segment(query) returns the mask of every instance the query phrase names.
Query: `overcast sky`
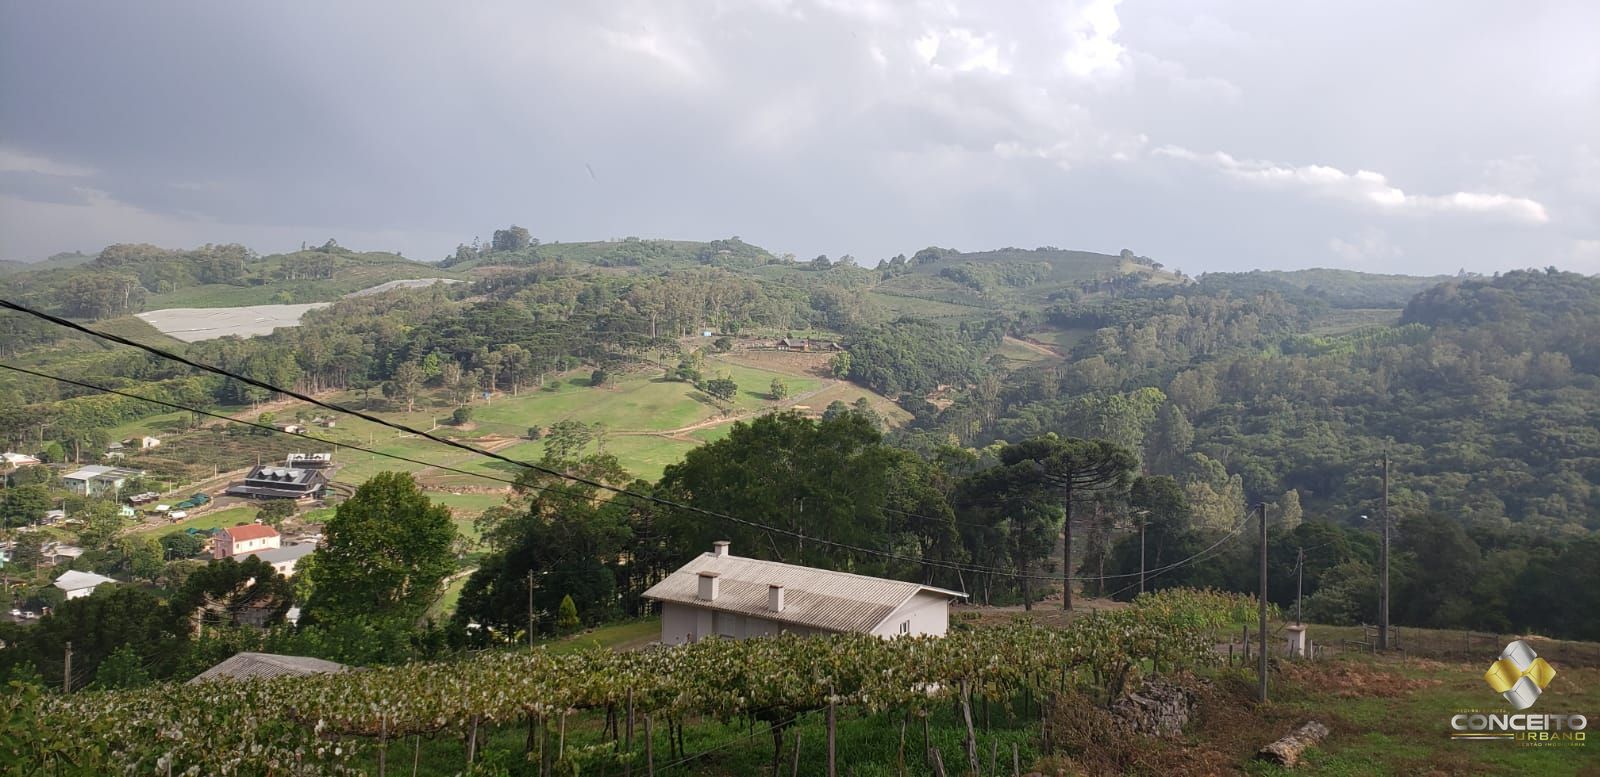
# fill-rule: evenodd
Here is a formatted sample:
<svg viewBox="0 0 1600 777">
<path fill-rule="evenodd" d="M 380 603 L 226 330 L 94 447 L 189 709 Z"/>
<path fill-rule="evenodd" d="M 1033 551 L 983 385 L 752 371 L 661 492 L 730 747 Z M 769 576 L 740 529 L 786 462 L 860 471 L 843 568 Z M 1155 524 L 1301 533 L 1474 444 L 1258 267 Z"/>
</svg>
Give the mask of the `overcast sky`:
<svg viewBox="0 0 1600 777">
<path fill-rule="evenodd" d="M 1600 2 L 1200 0 L 1193 2 L 880 2 L 836 0 L 442 3 L 0 2 L 0 258 L 30 259 L 117 242 L 243 242 L 266 254 L 324 240 L 431 260 L 511 222 L 550 242 L 642 236 L 705 239 L 735 235 L 782 253 L 853 255 L 864 263 L 931 245 L 975 249 L 1046 245 L 1112 252 L 1126 247 L 1187 271 L 1334 266 L 1373 271 L 1427 273 L 1553 265 L 1600 273 Z"/>
</svg>

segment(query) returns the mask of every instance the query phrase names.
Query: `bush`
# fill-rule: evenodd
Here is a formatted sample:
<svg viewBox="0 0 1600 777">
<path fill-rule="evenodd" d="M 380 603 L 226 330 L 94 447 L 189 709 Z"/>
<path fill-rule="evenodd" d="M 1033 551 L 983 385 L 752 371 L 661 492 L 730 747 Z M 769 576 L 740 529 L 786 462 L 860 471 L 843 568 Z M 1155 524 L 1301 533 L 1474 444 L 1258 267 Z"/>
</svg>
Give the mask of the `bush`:
<svg viewBox="0 0 1600 777">
<path fill-rule="evenodd" d="M 592 372 L 590 380 L 590 385 L 596 387 L 601 386 L 607 383 L 610 377 L 608 372 L 603 368 L 597 368 Z"/>
<path fill-rule="evenodd" d="M 470 422 L 472 415 L 472 408 L 465 406 L 455 408 L 451 415 L 451 422 L 453 425 L 460 426 Z"/>
<path fill-rule="evenodd" d="M 732 350 L 733 346 L 733 340 L 726 336 L 720 336 L 715 339 L 712 344 L 714 350 L 718 352 L 726 352 Z"/>
<path fill-rule="evenodd" d="M 570 594 L 563 597 L 560 603 L 557 622 L 557 630 L 562 633 L 569 633 L 577 629 L 580 623 L 575 603 Z"/>
</svg>

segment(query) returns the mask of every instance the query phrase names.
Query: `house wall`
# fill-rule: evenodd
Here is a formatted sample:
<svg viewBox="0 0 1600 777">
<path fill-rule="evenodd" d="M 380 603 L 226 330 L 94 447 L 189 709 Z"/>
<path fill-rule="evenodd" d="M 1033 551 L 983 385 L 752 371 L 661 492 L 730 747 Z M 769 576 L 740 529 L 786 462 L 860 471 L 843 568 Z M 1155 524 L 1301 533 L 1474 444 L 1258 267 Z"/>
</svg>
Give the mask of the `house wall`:
<svg viewBox="0 0 1600 777">
<path fill-rule="evenodd" d="M 883 621 L 872 633 L 877 636 L 892 637 L 904 634 L 915 635 L 944 636 L 948 632 L 949 599 L 945 596 L 923 591 L 914 596 Z M 907 632 L 901 632 L 901 624 L 907 624 Z"/>
<path fill-rule="evenodd" d="M 661 643 L 671 645 L 683 644 L 713 635 L 736 639 L 790 633 L 804 635 L 828 633 L 820 630 L 758 617 L 725 612 L 673 602 L 664 602 L 662 612 L 662 626 Z"/>
<path fill-rule="evenodd" d="M 234 541 L 228 534 L 224 533 L 217 536 L 214 546 L 214 558 L 220 559 L 256 551 L 278 548 L 280 539 L 277 535 L 264 538 Z"/>
<path fill-rule="evenodd" d="M 94 587 L 70 590 L 65 592 L 65 599 L 69 600 L 87 597 L 91 595 L 95 589 Z"/>
</svg>

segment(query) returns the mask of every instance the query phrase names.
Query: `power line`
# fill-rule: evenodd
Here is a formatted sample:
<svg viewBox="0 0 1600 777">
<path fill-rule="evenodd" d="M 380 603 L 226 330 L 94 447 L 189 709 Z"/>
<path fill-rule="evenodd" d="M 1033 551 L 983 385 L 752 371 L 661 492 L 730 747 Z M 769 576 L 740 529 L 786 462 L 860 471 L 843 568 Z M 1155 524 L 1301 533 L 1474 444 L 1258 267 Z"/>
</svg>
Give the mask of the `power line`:
<svg viewBox="0 0 1600 777">
<path fill-rule="evenodd" d="M 651 495 L 636 492 L 579 475 L 564 472 L 542 465 L 515 459 L 361 411 L 324 401 L 303 393 L 242 375 L 118 335 L 98 331 L 69 320 L 0 298 L 0 308 L 10 309 L 97 338 L 132 347 L 159 357 L 337 412 L 342 413 L 460 450 L 616 494 L 628 496 L 663 506 L 694 513 L 817 544 L 929 567 L 1010 577 L 1016 579 L 1033 579 L 1060 582 L 1063 577 L 1025 574 L 1002 568 L 937 561 L 852 545 L 802 533 Z M 1095 577 L 1068 577 L 1067 580 L 1084 581 Z"/>
<path fill-rule="evenodd" d="M 267 425 L 163 400 L 155 399 L 112 388 L 104 387 L 16 366 L 0 363 L 0 368 L 68 384 L 83 388 L 121 396 L 177 410 L 189 412 L 278 434 L 293 436 L 340 448 L 349 449 L 437 469 L 517 486 L 518 481 L 440 464 L 432 463 L 355 444 L 339 442 L 301 433 L 287 431 Z M 540 490 L 548 490 L 548 487 L 536 487 L 524 486 Z"/>
</svg>

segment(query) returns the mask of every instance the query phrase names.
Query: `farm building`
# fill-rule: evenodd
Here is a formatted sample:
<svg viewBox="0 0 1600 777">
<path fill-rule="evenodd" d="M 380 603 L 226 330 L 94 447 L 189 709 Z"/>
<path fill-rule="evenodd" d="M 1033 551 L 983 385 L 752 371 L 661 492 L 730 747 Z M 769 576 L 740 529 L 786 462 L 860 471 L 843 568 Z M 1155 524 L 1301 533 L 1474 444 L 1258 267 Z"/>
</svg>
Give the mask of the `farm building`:
<svg viewBox="0 0 1600 777">
<path fill-rule="evenodd" d="M 213 558 L 219 559 L 245 555 L 251 553 L 280 548 L 280 535 L 273 527 L 260 524 L 244 524 L 232 527 L 220 529 L 214 534 Z"/>
<path fill-rule="evenodd" d="M 804 339 L 790 338 L 785 337 L 779 340 L 775 346 L 780 350 L 791 351 L 805 351 L 809 350 L 808 344 Z"/>
<path fill-rule="evenodd" d="M 728 542 L 717 542 L 712 552 L 700 555 L 645 592 L 645 597 L 662 603 L 662 643 L 680 644 L 711 635 L 734 639 L 779 634 L 865 633 L 885 637 L 904 635 L 944 636 L 948 627 L 949 604 L 967 594 L 918 584 L 730 555 Z"/>
<path fill-rule="evenodd" d="M 77 546 L 54 542 L 47 542 L 42 548 L 44 558 L 50 565 L 54 566 L 71 564 L 84 554 L 84 549 Z"/>
<path fill-rule="evenodd" d="M 93 573 L 70 570 L 65 572 L 54 581 L 53 585 L 64 592 L 67 600 L 85 597 L 91 595 L 97 586 L 108 583 L 116 583 L 114 579 Z"/>
<path fill-rule="evenodd" d="M 106 466 L 94 465 L 85 467 L 62 476 L 65 486 L 74 493 L 87 496 L 98 496 L 104 493 L 118 490 L 126 484 L 127 480 L 142 476 L 143 471 Z"/>
<path fill-rule="evenodd" d="M 235 554 L 235 558 L 240 560 L 248 556 L 253 556 L 271 564 L 278 573 L 286 577 L 291 577 L 294 573 L 298 562 L 315 551 L 317 547 L 316 543 L 304 542 L 275 547 L 263 550 L 250 551 Z"/>
<path fill-rule="evenodd" d="M 254 678 L 264 678 L 338 673 L 350 671 L 349 666 L 317 658 L 250 652 L 240 652 L 187 681 L 192 684 L 210 681 L 240 680 Z"/>
<path fill-rule="evenodd" d="M 0 453 L 0 468 L 17 468 L 25 466 L 33 466 L 41 463 L 40 459 L 30 455 L 12 452 Z"/>
<path fill-rule="evenodd" d="M 143 450 L 155 448 L 161 446 L 161 439 L 151 436 L 144 436 L 127 439 L 120 443 L 127 448 L 133 448 Z"/>
<path fill-rule="evenodd" d="M 265 499 L 302 499 L 319 497 L 328 480 L 323 472 L 312 469 L 259 465 L 250 472 L 242 483 L 231 486 L 225 491 L 226 495 Z"/>
<path fill-rule="evenodd" d="M 333 465 L 333 453 L 313 453 L 309 454 L 297 453 L 289 453 L 286 458 L 286 466 L 295 469 L 325 469 Z"/>
</svg>

